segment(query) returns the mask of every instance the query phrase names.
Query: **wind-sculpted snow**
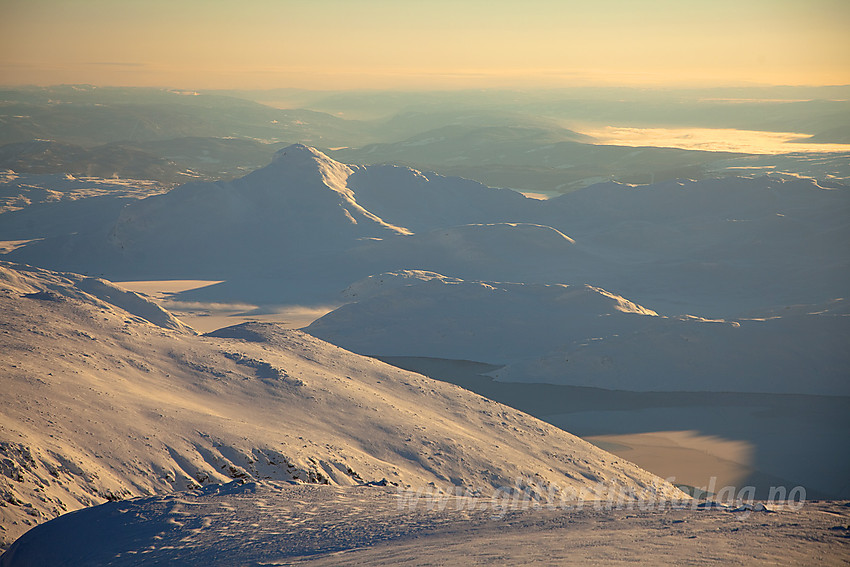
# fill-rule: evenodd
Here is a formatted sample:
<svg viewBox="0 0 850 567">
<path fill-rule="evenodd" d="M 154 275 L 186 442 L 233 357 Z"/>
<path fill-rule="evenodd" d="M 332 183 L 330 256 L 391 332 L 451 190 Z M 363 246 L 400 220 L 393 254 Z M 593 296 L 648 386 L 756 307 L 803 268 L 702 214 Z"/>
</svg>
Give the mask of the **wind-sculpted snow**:
<svg viewBox="0 0 850 567">
<path fill-rule="evenodd" d="M 172 315 L 153 302 L 133 292 L 125 290 L 103 279 L 91 278 L 86 278 L 81 280 L 76 284 L 77 288 L 105 302 L 163 328 L 179 330 L 187 330 L 186 326 Z"/>
<path fill-rule="evenodd" d="M 527 565 L 650 564 L 654 565 L 713 564 L 799 565 L 804 564 L 842 565 L 850 555 L 847 543 L 848 506 L 838 502 L 761 504 L 745 501 L 726 504 L 660 500 L 564 501 L 540 491 L 533 479 L 523 479 L 523 483 L 486 494 L 445 493 L 372 486 L 346 487 L 295 485 L 273 481 L 241 482 L 100 505 L 52 520 L 23 535 L 0 559 L 0 566 L 58 567 L 75 565 L 180 565 L 204 567 L 242 565 L 359 565 L 382 566 L 415 565 Z"/>
<path fill-rule="evenodd" d="M 139 308 L 149 304 L 108 282 L 5 263 L 0 271 L 0 331 L 3 337 L 0 366 L 3 394 L 0 398 L 0 493 L 4 546 L 30 526 L 69 511 L 110 500 L 182 490 L 240 479 L 261 479 L 346 486 L 374 483 L 397 487 L 484 490 L 511 485 L 519 476 L 573 495 L 592 486 L 596 497 L 608 490 L 650 491 L 660 499 L 680 495 L 670 484 L 567 433 L 527 415 L 464 390 L 348 352 L 303 333 L 254 322 L 201 337 Z"/>
</svg>

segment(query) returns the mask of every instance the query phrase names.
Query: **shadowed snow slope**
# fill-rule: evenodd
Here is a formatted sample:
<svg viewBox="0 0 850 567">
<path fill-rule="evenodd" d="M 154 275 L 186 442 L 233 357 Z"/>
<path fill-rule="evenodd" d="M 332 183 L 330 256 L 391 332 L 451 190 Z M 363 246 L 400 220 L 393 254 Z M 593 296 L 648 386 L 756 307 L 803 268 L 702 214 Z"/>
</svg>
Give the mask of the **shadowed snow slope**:
<svg viewBox="0 0 850 567">
<path fill-rule="evenodd" d="M 570 342 L 543 354 L 512 363 L 490 374 L 498 380 L 510 382 L 534 382 L 640 391 L 690 391 L 788 393 L 848 396 L 850 392 L 847 373 L 850 368 L 850 316 L 807 312 L 769 319 L 728 321 L 686 317 L 654 318 L 641 328 L 634 330 L 612 328 L 609 332 L 580 341 Z"/>
<path fill-rule="evenodd" d="M 353 301 L 320 318 L 305 329 L 309 333 L 362 354 L 397 356 L 422 356 L 503 363 L 533 353 L 545 352 L 560 345 L 608 333 L 612 328 L 623 332 L 644 326 L 645 318 L 655 316 L 653 312 L 592 286 L 577 286 L 466 281 L 428 272 L 408 272 L 380 274 L 354 284 L 345 292 Z"/>
<path fill-rule="evenodd" d="M 651 310 L 593 286 L 545 285 L 467 281 L 418 270 L 375 275 L 353 284 L 343 293 L 351 302 L 314 321 L 305 331 L 361 354 L 466 359 L 508 366 L 491 374 L 501 381 L 536 382 L 643 391 L 729 391 L 849 395 L 850 391 L 846 378 L 850 362 L 850 322 L 843 299 L 824 306 L 783 310 L 762 319 L 710 320 L 694 317 L 661 317 Z"/>
<path fill-rule="evenodd" d="M 122 208 L 128 203 L 151 195 L 163 193 L 165 189 L 155 182 L 123 179 L 77 178 L 71 175 L 53 174 L 17 174 L 9 172 L 0 172 L 0 240 L 19 241 L 33 239 L 64 237 L 74 232 L 84 233 L 114 223 Z"/>
<path fill-rule="evenodd" d="M 433 173 L 424 173 L 405 167 L 385 165 L 369 166 L 350 166 L 354 171 L 347 184 L 355 193 L 359 202 L 371 211 L 417 232 L 460 225 L 514 222 L 534 223 L 542 206 L 539 202 L 507 189 L 494 189 L 474 181 L 453 177 L 446 177 Z"/>
<path fill-rule="evenodd" d="M 553 199 L 540 222 L 567 232 L 589 253 L 610 261 L 613 271 L 602 265 L 591 282 L 667 313 L 697 313 L 703 316 L 719 317 L 739 315 L 750 310 L 799 303 L 819 303 L 846 296 L 850 278 L 850 189 L 843 187 L 835 189 L 823 188 L 813 181 L 778 174 L 755 178 L 729 178 L 699 181 L 682 180 L 637 187 L 612 183 L 597 185 Z"/>
<path fill-rule="evenodd" d="M 388 239 L 366 243 L 351 252 L 361 268 L 367 267 L 380 268 L 362 277 L 385 271 L 404 269 L 432 271 L 468 279 L 481 279 L 542 283 L 562 280 L 568 275 L 578 276 L 587 273 L 588 255 L 576 248 L 574 240 L 552 227 L 535 224 L 496 223 L 492 224 L 475 224 L 430 230 L 401 239 Z"/>
<path fill-rule="evenodd" d="M 167 492 L 238 479 L 259 479 L 349 485 L 386 480 L 399 486 L 483 489 L 512 485 L 518 477 L 533 477 L 538 484 L 566 491 L 594 488 L 602 481 L 608 489 L 657 490 L 661 497 L 678 494 L 664 481 L 571 435 L 527 415 L 461 389 L 354 354 L 297 331 L 287 331 L 270 324 L 246 324 L 197 337 L 164 314 L 155 317 L 140 307 L 145 301 L 106 282 L 5 263 L 0 266 L 0 329 L 3 335 L 0 357 L 0 448 L 3 539 L 6 546 L 30 525 L 75 509 L 113 499 Z"/>
</svg>

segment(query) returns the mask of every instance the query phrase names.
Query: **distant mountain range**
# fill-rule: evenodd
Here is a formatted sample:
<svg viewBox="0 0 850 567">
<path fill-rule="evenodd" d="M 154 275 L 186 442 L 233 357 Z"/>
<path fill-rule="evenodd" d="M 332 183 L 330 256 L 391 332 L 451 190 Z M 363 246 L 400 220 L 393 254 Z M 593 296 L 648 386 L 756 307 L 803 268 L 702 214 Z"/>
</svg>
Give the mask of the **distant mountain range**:
<svg viewBox="0 0 850 567">
<path fill-rule="evenodd" d="M 194 137 L 234 137 L 272 142 L 302 140 L 316 145 L 331 146 L 349 143 L 358 125 L 327 114 L 301 109 L 281 110 L 243 99 L 218 95 L 158 89 L 133 89 L 70 85 L 40 88 L 0 90 L 0 98 L 3 102 L 0 133 L 0 143 L 20 143 L 39 138 L 89 147 L 119 142 L 129 144 Z"/>
<path fill-rule="evenodd" d="M 96 177 L 106 177 L 119 176 L 124 178 L 151 179 L 166 181 L 185 181 L 187 177 L 183 176 L 175 163 L 140 149 L 121 145 L 112 145 L 89 149 L 80 146 L 44 140 L 33 140 L 28 142 L 13 143 L 0 146 L 0 168 L 6 168 L 21 173 L 52 173 L 61 172 L 73 175 Z"/>
<path fill-rule="evenodd" d="M 579 130 L 592 127 L 649 128 L 723 128 L 809 134 L 811 143 L 843 142 L 850 119 L 843 89 L 777 89 L 772 100 L 767 92 L 718 91 L 716 100 L 691 92 L 577 91 L 526 93 L 485 92 L 429 93 L 314 93 L 280 92 L 280 101 L 271 93 L 201 93 L 159 89 L 103 88 L 85 84 L 0 90 L 0 144 L 14 144 L 0 153 L 11 154 L 39 140 L 74 146 L 93 152 L 84 163 L 76 159 L 80 148 L 63 156 L 56 145 L 49 156 L 0 160 L 0 165 L 21 172 L 92 174 L 133 177 L 143 174 L 167 184 L 185 181 L 187 176 L 211 180 L 230 180 L 267 163 L 276 149 L 298 141 L 321 149 L 337 160 L 354 165 L 396 164 L 476 180 L 486 185 L 556 195 L 606 180 L 644 184 L 680 178 L 700 179 L 737 174 L 740 164 L 725 163 L 727 158 L 759 156 L 658 147 L 638 148 L 606 145 Z M 847 156 L 834 153 L 817 160 L 783 159 L 780 170 L 815 176 L 818 180 L 848 179 Z M 788 156 L 799 151 L 799 144 L 788 144 Z M 823 100 L 793 100 L 805 96 L 827 97 Z M 255 103 L 259 99 L 284 108 Z"/>
<path fill-rule="evenodd" d="M 90 147 L 45 140 L 33 140 L 0 146 L 0 167 L 20 173 L 37 173 L 42 174 L 59 173 L 79 176 L 152 180 L 170 187 L 195 179 L 216 180 L 237 177 L 265 165 L 280 145 L 235 138 L 196 137 L 144 142 L 118 142 Z"/>
<path fill-rule="evenodd" d="M 792 304 L 820 303 L 844 296 L 848 263 L 850 200 L 846 189 L 823 188 L 812 181 L 786 176 L 667 182 L 648 186 L 600 184 L 544 202 L 458 178 L 450 178 L 396 166 L 347 166 L 308 146 L 295 145 L 279 150 L 271 164 L 230 182 L 189 183 L 167 193 L 128 203 L 116 216 L 114 207 L 68 234 L 33 242 L 10 253 L 7 258 L 52 268 L 107 275 L 114 279 L 197 278 L 228 280 L 227 284 L 205 290 L 206 299 L 238 297 L 240 284 L 252 280 L 253 300 L 283 303 L 331 300 L 350 283 L 374 274 L 403 270 L 426 270 L 467 280 L 591 284 L 664 313 L 724 317 Z M 8 231 L 6 240 L 36 238 L 30 233 Z M 43 226 L 35 215 L 28 222 Z"/>
</svg>

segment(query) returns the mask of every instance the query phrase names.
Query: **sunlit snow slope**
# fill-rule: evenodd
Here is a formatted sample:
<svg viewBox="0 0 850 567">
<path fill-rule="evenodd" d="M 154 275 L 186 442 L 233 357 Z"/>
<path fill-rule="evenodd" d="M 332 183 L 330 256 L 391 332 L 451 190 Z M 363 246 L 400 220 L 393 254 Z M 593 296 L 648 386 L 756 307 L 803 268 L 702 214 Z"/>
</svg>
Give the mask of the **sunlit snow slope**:
<svg viewBox="0 0 850 567">
<path fill-rule="evenodd" d="M 466 391 L 356 355 L 305 334 L 266 324 L 244 324 L 201 337 L 146 300 L 104 281 L 7 263 L 0 264 L 0 381 L 4 390 L 0 402 L 0 516 L 5 546 L 32 525 L 71 510 L 113 499 L 168 492 L 241 478 L 349 485 L 386 481 L 404 487 L 434 486 L 489 491 L 494 487 L 511 486 L 520 477 L 573 494 L 604 481 L 606 489 L 651 490 L 662 496 L 682 495 L 664 481 L 573 436 L 529 416 Z"/>
</svg>

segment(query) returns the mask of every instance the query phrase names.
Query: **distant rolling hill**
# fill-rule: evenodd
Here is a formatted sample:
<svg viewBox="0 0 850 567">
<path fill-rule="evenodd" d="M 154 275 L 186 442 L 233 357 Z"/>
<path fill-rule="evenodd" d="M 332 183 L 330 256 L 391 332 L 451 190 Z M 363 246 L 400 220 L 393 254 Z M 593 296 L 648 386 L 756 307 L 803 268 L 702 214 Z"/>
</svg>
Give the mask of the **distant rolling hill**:
<svg viewBox="0 0 850 567">
<path fill-rule="evenodd" d="M 86 85 L 0 89 L 0 99 L 3 103 L 0 119 L 0 143 L 26 142 L 33 139 L 45 139 L 89 147 L 117 142 L 138 143 L 188 137 L 234 137 L 272 142 L 294 142 L 300 140 L 320 146 L 347 145 L 361 134 L 356 122 L 346 121 L 328 114 L 306 110 L 281 110 L 243 99 L 218 95 L 160 89 L 105 87 Z"/>
<path fill-rule="evenodd" d="M 0 146 L 0 168 L 10 169 L 18 173 L 30 173 L 41 174 L 60 173 L 78 176 L 99 177 L 118 177 L 160 181 L 165 182 L 183 182 L 189 179 L 187 172 L 183 170 L 174 162 L 138 148 L 121 145 L 110 145 L 91 148 L 45 140 L 33 140 Z"/>
<path fill-rule="evenodd" d="M 57 173 L 91 177 L 114 177 L 156 181 L 164 185 L 171 186 L 197 179 L 210 180 L 230 179 L 241 176 L 268 163 L 274 153 L 282 145 L 236 138 L 190 137 L 162 140 L 130 142 L 126 141 L 94 146 L 84 146 L 47 140 L 33 140 L 0 145 L 0 167 L 20 173 L 50 174 Z"/>
</svg>

